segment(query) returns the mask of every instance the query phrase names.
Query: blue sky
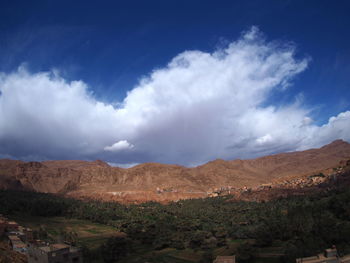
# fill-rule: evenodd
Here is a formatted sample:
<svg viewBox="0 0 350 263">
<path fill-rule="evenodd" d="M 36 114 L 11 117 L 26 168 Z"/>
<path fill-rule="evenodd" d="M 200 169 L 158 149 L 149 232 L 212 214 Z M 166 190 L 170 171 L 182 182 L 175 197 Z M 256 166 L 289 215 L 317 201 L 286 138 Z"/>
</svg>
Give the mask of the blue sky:
<svg viewBox="0 0 350 263">
<path fill-rule="evenodd" d="M 105 159 L 110 162 L 126 164 L 153 161 L 194 165 L 215 158 L 249 158 L 265 154 L 314 147 L 338 138 L 348 140 L 347 119 L 342 121 L 341 127 L 329 128 L 329 118 L 350 111 L 350 5 L 349 1 L 272 1 L 0 1 L 0 69 L 2 80 L 0 88 L 4 118 L 0 133 L 0 154 L 4 157 L 26 159 Z M 184 90 L 171 84 L 152 77 L 152 73 L 168 69 L 168 63 L 184 51 L 197 51 L 203 54 L 210 54 L 227 49 L 230 44 L 243 41 L 245 49 L 253 44 L 243 37 L 255 31 L 254 45 L 258 46 L 254 51 L 259 58 L 264 48 L 270 48 L 269 55 L 282 55 L 282 49 L 293 53 L 291 60 L 275 62 L 274 67 L 290 66 L 290 71 L 281 73 L 276 81 L 266 85 L 263 95 L 255 93 L 250 97 L 241 99 L 249 101 L 258 96 L 246 111 L 234 114 L 230 104 L 240 93 L 233 87 L 229 94 L 233 96 L 226 108 L 217 111 L 212 118 L 199 120 L 207 110 L 216 111 L 213 98 L 204 97 L 208 107 L 197 105 L 196 92 L 195 77 L 191 78 L 189 88 Z M 88 97 L 89 102 L 95 105 L 99 103 L 132 113 L 138 109 L 127 105 L 143 105 L 144 101 L 136 95 L 127 99 L 127 92 L 148 89 L 142 81 L 151 82 L 151 89 L 158 97 L 152 97 L 138 112 L 150 109 L 165 112 L 158 116 L 146 117 L 135 124 L 140 116 L 128 112 L 127 120 L 134 119 L 133 128 L 124 122 L 102 114 L 107 119 L 89 134 L 76 129 L 69 132 L 76 141 L 83 138 L 78 146 L 57 144 L 52 141 L 61 135 L 47 130 L 50 125 L 63 127 L 69 123 L 73 126 L 75 119 L 78 127 L 84 126 L 84 111 L 69 105 L 79 105 L 78 101 L 68 105 L 58 99 L 53 99 L 51 104 L 44 104 L 46 96 L 51 96 L 53 92 L 63 92 L 57 83 L 64 81 L 69 87 L 72 81 L 80 81 L 83 87 L 79 98 Z M 298 113 L 302 119 L 309 119 L 307 130 L 297 130 L 298 136 L 275 134 L 264 128 L 254 132 L 247 126 L 243 133 L 236 133 L 236 125 L 243 125 L 241 120 L 253 109 L 261 108 L 267 111 L 271 106 L 276 114 L 294 107 L 289 116 Z M 178 130 L 178 112 L 184 110 L 187 103 L 171 102 L 163 108 L 158 105 L 159 96 L 166 100 L 176 95 L 171 89 L 177 89 L 179 96 L 190 97 L 190 107 L 181 116 L 191 116 L 198 125 L 187 127 L 189 120 L 181 119 L 186 132 L 171 133 Z M 26 92 L 35 86 L 40 87 L 46 80 L 45 89 L 52 84 L 55 88 L 47 94 L 42 90 L 37 91 L 41 98 L 23 101 Z M 246 86 L 244 77 L 241 82 L 218 84 L 215 77 L 211 79 L 214 92 L 222 86 Z M 311 133 L 321 133 L 317 129 L 326 126 L 323 137 L 313 141 Z M 7 121 L 6 115 L 18 120 L 25 120 L 28 131 L 22 129 L 23 122 Z M 61 114 L 62 110 L 82 112 L 68 118 L 66 114 Z M 211 139 L 217 144 L 203 147 L 203 142 Z M 206 126 L 205 122 L 216 123 L 219 131 L 216 135 L 217 128 Z M 19 88 L 16 97 L 7 90 L 15 90 L 11 84 Z M 43 106 L 36 111 L 31 111 L 33 104 Z M 257 68 L 248 74 L 262 74 Z M 174 119 L 172 124 L 157 120 Z M 228 67 L 237 67 L 240 63 L 232 62 Z M 190 62 L 194 59 L 192 55 L 183 59 Z M 238 52 L 242 46 L 236 46 L 232 53 Z M 265 72 L 263 81 L 272 77 Z M 68 92 L 69 100 L 73 100 L 75 95 Z M 118 130 L 126 130 L 128 134 L 119 134 Z M 249 61 L 242 59 L 244 69 Z M 174 138 L 174 144 L 168 144 L 169 138 Z M 16 106 L 8 106 L 16 98 Z M 260 144 L 261 150 L 256 151 L 256 143 Z M 50 75 L 38 77 L 43 71 Z M 195 140 L 199 141 L 192 146 L 186 147 Z M 61 138 L 68 141 L 69 133 Z M 42 144 L 37 141 L 47 137 Z"/>
</svg>

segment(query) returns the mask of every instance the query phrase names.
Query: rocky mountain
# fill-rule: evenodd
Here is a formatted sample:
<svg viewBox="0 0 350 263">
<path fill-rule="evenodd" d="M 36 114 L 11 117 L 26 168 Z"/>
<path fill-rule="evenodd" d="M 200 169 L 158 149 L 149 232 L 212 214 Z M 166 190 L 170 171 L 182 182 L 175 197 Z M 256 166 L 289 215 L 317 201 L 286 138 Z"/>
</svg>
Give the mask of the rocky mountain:
<svg viewBox="0 0 350 263">
<path fill-rule="evenodd" d="M 244 189 L 257 188 L 267 184 L 275 184 L 321 173 L 338 166 L 341 161 L 350 159 L 350 144 L 344 141 L 338 140 L 318 149 L 312 149 L 305 151 L 277 154 L 249 160 L 235 160 L 231 161 L 215 160 L 194 168 L 189 168 L 177 165 L 170 165 L 155 163 L 145 163 L 126 169 L 110 166 L 106 163 L 98 160 L 93 162 L 69 160 L 63 161 L 26 162 L 6 159 L 0 160 L 0 189 L 14 189 L 53 193 L 78 198 L 87 198 L 122 201 L 127 202 L 139 202 L 151 200 L 164 201 L 210 196 L 225 192 L 231 193 Z"/>
</svg>

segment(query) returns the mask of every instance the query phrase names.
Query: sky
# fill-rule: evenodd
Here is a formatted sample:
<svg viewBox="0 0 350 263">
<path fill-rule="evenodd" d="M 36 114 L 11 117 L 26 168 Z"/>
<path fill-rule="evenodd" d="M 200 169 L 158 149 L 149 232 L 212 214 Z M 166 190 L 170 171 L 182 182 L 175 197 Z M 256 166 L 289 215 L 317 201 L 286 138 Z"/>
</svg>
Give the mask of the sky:
<svg viewBox="0 0 350 263">
<path fill-rule="evenodd" d="M 194 166 L 219 158 L 227 160 L 254 158 L 265 155 L 319 147 L 339 138 L 350 142 L 350 12 L 350 1 L 313 0 L 307 1 L 268 0 L 234 1 L 179 0 L 175 1 L 9 1 L 1 0 L 0 5 L 0 158 L 31 160 L 74 159 L 89 160 L 101 159 L 115 165 L 126 167 L 145 162 L 156 162 Z"/>
</svg>

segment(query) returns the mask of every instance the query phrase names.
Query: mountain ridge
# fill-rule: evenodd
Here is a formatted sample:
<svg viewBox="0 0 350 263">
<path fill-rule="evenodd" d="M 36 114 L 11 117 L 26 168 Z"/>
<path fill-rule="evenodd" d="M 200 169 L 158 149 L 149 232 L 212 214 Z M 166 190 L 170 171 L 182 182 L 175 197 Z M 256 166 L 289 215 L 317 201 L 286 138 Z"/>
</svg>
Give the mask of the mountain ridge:
<svg viewBox="0 0 350 263">
<path fill-rule="evenodd" d="M 255 159 L 241 160 L 240 159 L 227 161 L 218 159 L 196 167 L 191 168 L 172 164 L 148 163 L 140 164 L 130 168 L 113 167 L 103 161 L 99 160 L 90 162 L 77 160 L 32 162 L 4 159 L 0 160 L 0 189 L 13 189 L 52 193 L 78 198 L 88 198 L 110 200 L 125 202 L 160 201 L 170 201 L 189 198 L 205 197 L 216 188 L 235 189 L 246 187 L 256 187 L 286 178 L 299 177 L 315 174 L 336 166 L 342 161 L 350 158 L 350 144 L 341 140 L 337 140 L 318 149 L 311 149 L 303 151 L 282 153 L 260 157 Z"/>
</svg>

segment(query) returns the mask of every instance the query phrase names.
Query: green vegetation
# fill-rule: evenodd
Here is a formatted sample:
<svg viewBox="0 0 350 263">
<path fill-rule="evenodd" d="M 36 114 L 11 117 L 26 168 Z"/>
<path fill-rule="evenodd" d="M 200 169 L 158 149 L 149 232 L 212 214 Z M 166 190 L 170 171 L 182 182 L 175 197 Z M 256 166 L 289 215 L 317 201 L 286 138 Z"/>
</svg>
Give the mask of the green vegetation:
<svg viewBox="0 0 350 263">
<path fill-rule="evenodd" d="M 212 258 L 218 255 L 236 254 L 239 262 L 295 262 L 296 257 L 313 255 L 334 244 L 340 252 L 349 253 L 350 243 L 350 189 L 308 196 L 291 197 L 263 203 L 231 201 L 229 196 L 203 199 L 185 200 L 164 205 L 153 202 L 136 205 L 122 205 L 117 203 L 92 201 L 87 202 L 64 198 L 48 194 L 24 192 L 0 191 L 0 213 L 11 216 L 24 225 L 32 227 L 40 238 L 55 239 L 59 238 L 70 241 L 84 247 L 87 262 L 166 262 L 171 263 L 184 262 L 211 262 Z M 123 231 L 128 237 L 116 234 Z"/>
<path fill-rule="evenodd" d="M 19 224 L 33 229 L 38 235 L 42 232 L 44 232 L 43 236 L 46 236 L 46 239 L 60 241 L 69 241 L 77 245 L 85 247 L 89 249 L 95 249 L 101 246 L 110 238 L 116 236 L 116 228 L 102 224 L 94 223 L 90 221 L 78 219 L 61 217 L 45 217 L 31 216 L 25 215 L 27 216 L 12 216 L 12 219 L 19 223 Z"/>
</svg>

